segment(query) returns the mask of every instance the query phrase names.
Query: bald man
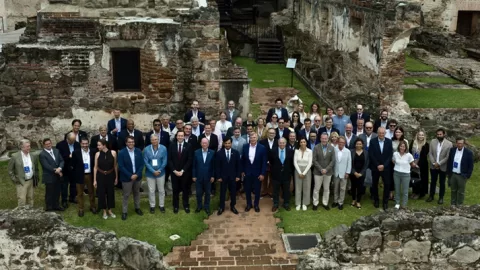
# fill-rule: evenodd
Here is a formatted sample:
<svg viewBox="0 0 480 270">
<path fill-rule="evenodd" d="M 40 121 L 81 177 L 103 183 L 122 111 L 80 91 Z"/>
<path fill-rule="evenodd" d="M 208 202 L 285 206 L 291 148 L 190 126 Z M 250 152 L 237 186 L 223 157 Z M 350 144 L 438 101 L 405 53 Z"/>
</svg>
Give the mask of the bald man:
<svg viewBox="0 0 480 270">
<path fill-rule="evenodd" d="M 135 147 L 140 149 L 142 152 L 145 147 L 145 141 L 142 132 L 136 129 L 135 128 L 135 124 L 133 120 L 129 119 L 128 121 L 127 119 L 127 124 L 126 129 L 122 130 L 119 135 L 118 138 L 118 147 L 120 151 L 126 147 L 126 139 L 129 135 L 130 136 L 134 137 Z"/>
</svg>

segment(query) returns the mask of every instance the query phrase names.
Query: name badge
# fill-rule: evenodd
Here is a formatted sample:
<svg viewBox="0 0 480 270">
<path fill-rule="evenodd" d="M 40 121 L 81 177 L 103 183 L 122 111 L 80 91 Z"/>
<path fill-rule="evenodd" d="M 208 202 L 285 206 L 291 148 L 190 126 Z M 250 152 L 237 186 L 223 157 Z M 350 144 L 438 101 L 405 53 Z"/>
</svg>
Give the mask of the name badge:
<svg viewBox="0 0 480 270">
<path fill-rule="evenodd" d="M 88 163 L 84 163 L 84 170 L 88 170 L 89 168 L 89 164 Z"/>
<path fill-rule="evenodd" d="M 152 166 L 158 166 L 158 160 L 157 159 L 153 159 L 152 162 Z"/>
<path fill-rule="evenodd" d="M 414 153 L 414 159 L 418 159 L 419 158 L 419 154 L 417 153 L 418 152 Z"/>
<path fill-rule="evenodd" d="M 458 168 L 458 162 L 454 162 L 453 166 L 455 169 Z"/>
<path fill-rule="evenodd" d="M 25 166 L 24 168 L 24 172 L 26 173 L 30 173 L 30 167 L 29 166 Z"/>
</svg>

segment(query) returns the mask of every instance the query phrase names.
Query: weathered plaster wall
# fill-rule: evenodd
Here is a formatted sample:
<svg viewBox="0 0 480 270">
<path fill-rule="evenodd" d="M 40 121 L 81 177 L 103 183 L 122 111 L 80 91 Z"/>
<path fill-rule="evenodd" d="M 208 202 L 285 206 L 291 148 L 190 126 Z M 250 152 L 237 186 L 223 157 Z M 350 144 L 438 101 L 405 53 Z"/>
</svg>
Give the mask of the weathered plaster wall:
<svg viewBox="0 0 480 270">
<path fill-rule="evenodd" d="M 421 17 L 421 7 L 419 1 L 406 1 L 402 3 L 391 1 L 378 2 L 372 1 L 348 1 L 344 0 L 330 1 L 306 1 L 299 1 L 295 8 L 296 14 L 289 10 L 280 12 L 291 19 L 282 18 L 275 13 L 272 17 L 272 23 L 282 26 L 286 51 L 287 55 L 301 54 L 301 60 L 297 65 L 297 70 L 304 79 L 309 82 L 325 102 L 332 106 L 341 105 L 352 111 L 357 103 L 365 104 L 368 111 L 375 113 L 379 112 L 381 108 L 388 108 L 391 112 L 392 116 L 404 122 L 409 122 L 409 127 L 416 127 L 416 123 L 411 118 L 408 106 L 403 99 L 403 91 L 400 87 L 403 83 L 404 69 L 404 51 L 409 41 L 411 31 L 420 25 Z"/>
<path fill-rule="evenodd" d="M 455 32 L 457 29 L 458 11 L 480 11 L 480 1 L 476 0 L 423 0 L 422 11 L 424 14 L 425 27 L 431 28 L 438 28 L 448 32 Z"/>
<path fill-rule="evenodd" d="M 4 17 L 5 28 L 6 32 L 13 31 L 15 28 L 15 24 L 19 22 L 26 22 L 27 17 L 35 16 L 38 10 L 40 10 L 42 6 L 48 3 L 48 0 L 0 0 L 0 16 Z"/>
<path fill-rule="evenodd" d="M 53 4 L 38 13 L 38 17 L 31 17 L 20 43 L 7 46 L 2 50 L 8 64 L 0 72 L 0 128 L 5 128 L 9 148 L 13 148 L 19 138 L 25 137 L 38 144 L 44 136 L 60 140 L 71 127 L 71 120 L 76 117 L 83 121 L 82 130 L 94 133 L 111 118 L 110 113 L 113 108 L 120 108 L 126 116 L 135 120 L 137 128 L 146 132 L 151 128 L 151 120 L 164 113 L 169 113 L 173 118 L 182 117 L 192 100 L 198 99 L 207 116 L 217 115 L 219 108 L 224 106 L 219 102 L 220 80 L 220 38 L 218 10 L 214 7 L 187 10 L 170 18 L 122 17 L 90 17 L 85 15 L 104 14 L 97 9 L 91 10 L 72 6 L 66 11 Z M 113 92 L 111 49 L 136 48 L 140 50 L 141 92 Z M 86 6 L 89 1 L 80 1 Z M 130 1 L 137 4 L 142 1 Z"/>
</svg>

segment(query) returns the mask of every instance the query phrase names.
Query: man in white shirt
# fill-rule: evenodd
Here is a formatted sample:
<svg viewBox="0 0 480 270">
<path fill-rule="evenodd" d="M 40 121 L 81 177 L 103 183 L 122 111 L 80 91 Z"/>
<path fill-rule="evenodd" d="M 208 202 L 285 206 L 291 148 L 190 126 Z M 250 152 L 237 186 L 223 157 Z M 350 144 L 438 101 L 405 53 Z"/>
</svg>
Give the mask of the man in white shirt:
<svg viewBox="0 0 480 270">
<path fill-rule="evenodd" d="M 353 131 L 353 125 L 350 123 L 348 123 L 345 127 L 345 131 L 346 147 L 349 149 L 354 149 L 355 147 L 355 141 L 357 137 L 352 131 Z"/>
<path fill-rule="evenodd" d="M 395 119 L 393 119 L 389 121 L 388 128 L 386 129 L 386 133 L 385 137 L 389 139 L 392 139 L 394 135 L 396 127 L 397 127 L 398 123 Z"/>
<path fill-rule="evenodd" d="M 95 199 L 95 195 L 93 183 L 93 175 L 95 151 L 91 151 L 89 148 L 89 143 L 87 138 L 82 138 L 80 144 L 82 148 L 74 150 L 71 163 L 73 168 L 73 172 L 72 174 L 75 179 L 77 194 L 78 217 L 84 217 L 84 195 L 83 193 L 86 185 L 88 191 L 90 211 L 94 214 L 97 214 Z"/>
<path fill-rule="evenodd" d="M 194 134 L 198 138 L 203 132 L 203 127 L 199 125 L 199 119 L 196 117 L 192 117 L 191 120 L 192 130 L 192 134 Z"/>
<path fill-rule="evenodd" d="M 357 123 L 356 127 L 357 126 L 354 132 L 354 134 L 356 134 L 358 136 L 364 133 L 365 132 L 364 129 L 364 119 L 360 118 L 361 119 L 357 119 Z"/>
<path fill-rule="evenodd" d="M 431 179 L 430 184 L 430 192 L 429 196 L 426 201 L 430 202 L 434 200 L 434 196 L 436 192 L 437 180 L 439 185 L 439 197 L 438 204 L 443 204 L 443 199 L 445 192 L 445 184 L 447 172 L 447 166 L 450 150 L 454 146 L 449 140 L 445 139 L 446 131 L 442 128 L 436 129 L 436 138 L 431 140 L 428 156 L 429 158 Z"/>
<path fill-rule="evenodd" d="M 463 204 L 465 195 L 465 190 L 467 181 L 471 176 L 473 169 L 474 163 L 473 156 L 473 152 L 465 147 L 464 148 L 465 139 L 462 137 L 456 137 L 456 147 L 451 149 L 449 155 L 447 172 L 449 176 L 449 184 L 451 188 L 451 205 L 454 206 Z"/>
<path fill-rule="evenodd" d="M 14 153 L 9 161 L 8 165 L 8 169 L 9 175 L 11 179 L 16 186 L 18 205 L 20 207 L 27 205 L 33 208 L 34 200 L 34 183 L 36 179 L 38 181 L 39 174 L 38 161 L 38 155 L 30 154 L 30 142 L 27 140 L 21 140 L 20 143 L 21 151 Z"/>
<path fill-rule="evenodd" d="M 228 101 L 228 109 L 226 110 L 225 111 L 227 117 L 226 118 L 227 121 L 233 122 L 240 114 L 240 113 L 235 107 L 235 103 L 233 100 L 229 100 L 231 101 Z"/>
<path fill-rule="evenodd" d="M 334 167 L 334 201 L 331 207 L 338 207 L 339 210 L 343 210 L 343 206 L 344 202 L 347 183 L 351 171 L 352 163 L 350 151 L 345 147 L 346 141 L 344 137 L 340 136 L 338 140 L 338 148 L 335 148 L 336 155 L 336 161 Z"/>
</svg>

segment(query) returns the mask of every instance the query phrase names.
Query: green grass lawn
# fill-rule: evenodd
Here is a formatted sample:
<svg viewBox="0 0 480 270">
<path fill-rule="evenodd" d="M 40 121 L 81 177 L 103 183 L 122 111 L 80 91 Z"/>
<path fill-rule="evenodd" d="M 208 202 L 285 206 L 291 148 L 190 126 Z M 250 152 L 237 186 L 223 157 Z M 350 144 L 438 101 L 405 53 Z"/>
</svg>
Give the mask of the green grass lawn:
<svg viewBox="0 0 480 270">
<path fill-rule="evenodd" d="M 133 196 L 130 198 L 128 216 L 126 221 L 121 221 L 121 215 L 122 197 L 121 190 L 116 189 L 115 198 L 115 208 L 113 211 L 117 217 L 113 219 L 104 220 L 100 214 L 94 215 L 87 210 L 83 218 L 78 217 L 77 212 L 77 208 L 75 204 L 71 204 L 67 211 L 61 213 L 65 221 L 75 226 L 88 227 L 95 227 L 101 230 L 108 231 L 114 231 L 118 237 L 127 236 L 156 245 L 157 249 L 164 254 L 170 252 L 173 246 L 180 246 L 187 245 L 208 227 L 203 221 L 207 217 L 204 212 L 197 214 L 193 213 L 196 206 L 196 201 L 194 195 L 190 199 L 192 213 L 186 214 L 181 206 L 179 214 L 173 214 L 172 200 L 172 196 L 167 196 L 165 204 L 166 210 L 165 214 L 161 214 L 157 206 L 155 214 L 149 214 L 148 196 L 141 197 L 141 208 L 144 213 L 144 216 L 138 216 L 134 211 L 133 200 Z M 0 201 L 0 209 L 12 209 L 16 207 L 17 203 L 15 187 L 8 176 L 7 167 L 8 162 L 0 162 L 0 173 L 1 177 L 0 186 L 2 193 L 2 198 Z M 35 200 L 34 204 L 35 208 L 43 208 L 44 204 L 44 185 L 41 184 L 35 191 Z M 218 195 L 212 199 L 211 210 L 218 210 Z M 182 237 L 175 241 L 170 240 L 169 235 L 177 234 Z M 85 205 L 85 209 L 89 209 L 88 199 Z"/>
<path fill-rule="evenodd" d="M 450 77 L 406 77 L 404 80 L 404 84 L 408 84 L 425 83 L 429 83 L 448 84 L 462 84 L 462 82 Z"/>
<path fill-rule="evenodd" d="M 407 55 L 406 58 L 406 70 L 412 72 L 424 72 L 435 71 L 437 70 L 433 67 L 429 65 L 427 65 L 417 59 L 414 58 Z"/>
<path fill-rule="evenodd" d="M 247 69 L 249 77 L 252 80 L 250 84 L 250 88 L 259 88 L 282 87 L 290 87 L 291 83 L 291 70 L 286 68 L 284 64 L 257 64 L 254 59 L 243 57 L 234 57 L 233 59 L 234 63 Z M 317 101 L 317 97 L 308 90 L 299 79 L 294 76 L 293 79 L 293 88 L 300 90 L 299 96 L 305 105 L 305 109 L 308 110 L 313 101 Z M 255 107 L 255 104 L 252 104 L 252 112 L 254 116 L 258 116 L 260 112 L 260 109 Z M 264 82 L 264 80 L 274 80 L 274 82 Z"/>
<path fill-rule="evenodd" d="M 480 108 L 480 90 L 476 89 L 464 89 L 460 90 L 456 89 L 404 89 L 404 98 L 411 108 Z"/>
</svg>

